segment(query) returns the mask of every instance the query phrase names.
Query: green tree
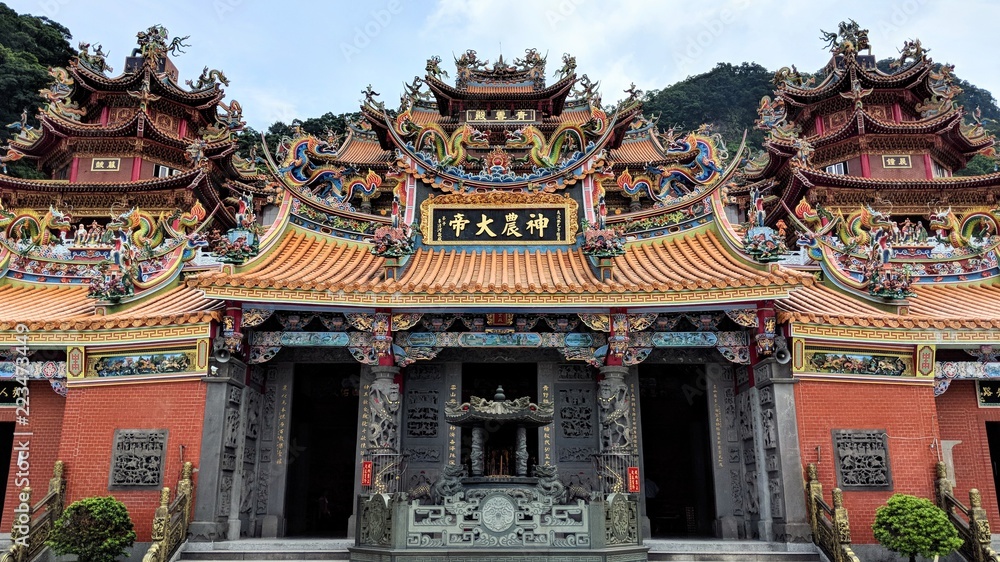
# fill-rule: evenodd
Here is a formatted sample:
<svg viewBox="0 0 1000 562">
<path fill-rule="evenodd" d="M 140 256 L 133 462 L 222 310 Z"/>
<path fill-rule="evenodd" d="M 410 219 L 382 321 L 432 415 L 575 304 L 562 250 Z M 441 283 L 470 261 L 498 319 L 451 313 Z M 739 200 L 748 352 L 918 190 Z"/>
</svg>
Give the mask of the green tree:
<svg viewBox="0 0 1000 562">
<path fill-rule="evenodd" d="M 68 29 L 48 18 L 19 14 L 0 2 L 0 127 L 19 121 L 22 110 L 26 109 L 33 116 L 42 101 L 37 91 L 44 88 L 53 81 L 46 71 L 50 66 L 65 66 L 75 53 L 69 43 L 71 35 Z M 19 161 L 9 165 L 9 174 L 20 177 L 42 177 L 30 162 Z M 10 130 L 0 128 L 0 136 L 6 137 Z"/>
<path fill-rule="evenodd" d="M 51 548 L 59 555 L 77 554 L 79 562 L 113 562 L 119 557 L 127 554 L 126 548 L 132 546 L 136 537 L 131 520 L 126 507 L 113 496 L 80 499 L 70 505 L 55 522 L 46 543 Z"/>
<path fill-rule="evenodd" d="M 681 125 L 686 129 L 693 129 L 704 123 L 712 124 L 722 135 L 730 149 L 737 147 L 745 129 L 749 131 L 748 146 L 759 147 L 764 139 L 763 132 L 754 128 L 759 100 L 765 95 L 773 95 L 772 72 L 757 63 L 745 62 L 738 65 L 727 63 L 718 63 L 711 71 L 691 77 L 660 90 L 652 90 L 645 95 L 643 111 L 647 115 L 659 115 L 659 128 L 664 129 L 672 125 Z"/>
<path fill-rule="evenodd" d="M 955 528 L 949 520 L 946 513 L 928 500 L 905 494 L 894 494 L 885 505 L 878 508 L 873 526 L 874 536 L 885 548 L 909 557 L 910 562 L 915 562 L 917 554 L 927 558 L 947 555 L 962 546 L 963 542 Z"/>
</svg>

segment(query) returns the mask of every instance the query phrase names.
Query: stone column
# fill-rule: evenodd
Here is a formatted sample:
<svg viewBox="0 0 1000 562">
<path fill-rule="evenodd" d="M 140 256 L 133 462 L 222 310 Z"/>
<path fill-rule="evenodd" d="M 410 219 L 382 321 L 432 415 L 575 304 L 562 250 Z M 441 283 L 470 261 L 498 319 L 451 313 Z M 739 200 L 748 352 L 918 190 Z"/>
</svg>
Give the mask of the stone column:
<svg viewBox="0 0 1000 562">
<path fill-rule="evenodd" d="M 294 363 L 278 363 L 267 368 L 264 403 L 261 422 L 260 463 L 268 467 L 267 474 L 268 497 L 265 514 L 259 516 L 261 523 L 261 536 L 265 538 L 274 538 L 284 536 L 285 522 L 284 514 L 287 482 L 288 440 L 291 418 Z"/>
<path fill-rule="evenodd" d="M 387 452 L 400 453 L 399 426 L 401 400 L 399 384 L 394 381 L 401 371 L 397 366 L 371 366 L 371 374 L 373 378 L 368 394 L 368 402 L 369 414 L 368 423 L 369 430 L 367 437 L 369 448 L 381 449 Z"/>
<path fill-rule="evenodd" d="M 526 428 L 522 425 L 517 425 L 516 436 L 516 476 L 527 476 L 528 464 L 527 442 L 526 435 Z"/>
<path fill-rule="evenodd" d="M 485 432 L 484 427 L 480 425 L 476 425 L 472 430 L 472 436 L 470 460 L 472 476 L 479 477 L 484 475 L 484 450 Z"/>
<path fill-rule="evenodd" d="M 231 540 L 237 540 L 241 535 L 241 521 L 239 516 L 240 508 L 243 500 L 242 494 L 250 491 L 244 489 L 243 485 L 245 466 L 243 462 L 246 440 L 247 406 L 248 402 L 247 397 L 249 389 L 244 387 L 241 392 L 239 407 L 239 424 L 236 437 L 235 466 L 233 473 L 232 497 L 227 524 L 227 537 Z"/>
<path fill-rule="evenodd" d="M 802 476 L 802 464 L 798 433 L 794 386 L 797 380 L 792 377 L 790 366 L 776 362 L 772 357 L 757 364 L 754 369 L 756 386 L 759 392 L 764 442 L 765 467 L 767 471 L 767 488 L 761 491 L 769 494 L 774 539 L 788 542 L 809 542 L 811 533 L 805 501 L 805 491 Z"/>
<path fill-rule="evenodd" d="M 219 363 L 213 360 L 210 364 L 210 376 L 201 378 L 206 384 L 205 410 L 200 458 L 198 462 L 198 487 L 190 531 L 191 541 L 218 541 L 227 539 L 227 523 L 232 503 L 232 492 L 234 483 L 232 472 L 235 468 L 235 456 L 231 449 L 227 452 L 227 442 L 235 446 L 228 433 L 238 427 L 238 403 L 236 407 L 236 421 L 230 419 L 233 413 L 232 396 L 242 397 L 246 367 L 240 360 L 233 359 L 225 363 Z M 238 535 L 228 539 L 239 539 Z"/>
<path fill-rule="evenodd" d="M 604 379 L 599 382 L 598 397 L 598 403 L 600 414 L 601 440 L 601 452 L 618 451 L 626 452 L 633 443 L 631 407 L 628 388 L 625 380 L 629 372 L 629 368 L 625 366 L 604 366 L 599 369 Z"/>
<path fill-rule="evenodd" d="M 737 415 L 733 375 L 730 367 L 718 364 L 705 364 L 706 390 L 708 394 L 710 423 L 710 438 L 712 449 L 716 514 L 715 528 L 717 535 L 724 539 L 738 539 L 741 520 L 743 516 L 743 494 L 741 470 L 741 456 L 739 438 L 737 430 Z"/>
</svg>

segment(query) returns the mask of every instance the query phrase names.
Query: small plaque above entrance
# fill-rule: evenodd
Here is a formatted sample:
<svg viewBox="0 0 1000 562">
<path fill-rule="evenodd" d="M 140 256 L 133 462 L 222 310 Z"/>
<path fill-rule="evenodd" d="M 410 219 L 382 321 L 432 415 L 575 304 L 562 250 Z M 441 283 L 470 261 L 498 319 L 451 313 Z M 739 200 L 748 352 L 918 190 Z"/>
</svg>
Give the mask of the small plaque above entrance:
<svg viewBox="0 0 1000 562">
<path fill-rule="evenodd" d="M 121 168 L 120 163 L 120 158 L 94 158 L 92 160 L 91 171 L 100 172 L 105 171 L 116 172 Z"/>
<path fill-rule="evenodd" d="M 911 168 L 912 164 L 911 155 L 882 155 L 882 164 L 883 168 Z"/>
<path fill-rule="evenodd" d="M 521 109 L 513 110 L 498 109 L 490 111 L 482 110 L 466 110 L 466 121 L 471 122 L 505 122 L 509 121 L 518 122 L 531 122 L 536 120 L 536 111 L 533 109 Z"/>
<path fill-rule="evenodd" d="M 551 194 L 511 193 L 496 192 L 480 194 L 456 194 L 430 198 L 421 203 L 421 222 L 425 244 L 514 245 L 547 244 L 572 244 L 578 231 L 577 204 L 573 199 Z"/>
<path fill-rule="evenodd" d="M 1000 407 L 1000 381 L 976 380 L 977 387 L 978 403 L 980 407 Z"/>
</svg>

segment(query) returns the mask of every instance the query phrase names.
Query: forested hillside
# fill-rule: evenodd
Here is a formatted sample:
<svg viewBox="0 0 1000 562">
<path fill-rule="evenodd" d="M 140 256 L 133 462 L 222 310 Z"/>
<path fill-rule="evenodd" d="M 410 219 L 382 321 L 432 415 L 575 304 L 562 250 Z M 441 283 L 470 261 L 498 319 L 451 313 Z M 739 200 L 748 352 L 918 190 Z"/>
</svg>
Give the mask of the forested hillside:
<svg viewBox="0 0 1000 562">
<path fill-rule="evenodd" d="M 678 126 L 682 129 L 693 129 L 705 122 L 712 125 L 734 149 L 744 132 L 748 131 L 748 146 L 759 148 L 764 139 L 763 132 L 754 128 L 760 97 L 773 94 L 772 78 L 775 72 L 751 61 L 739 64 L 719 63 L 711 70 L 660 89 L 649 90 L 644 97 L 644 110 L 647 116 L 657 119 L 660 127 Z M 19 121 L 22 108 L 27 108 L 31 121 L 41 101 L 37 91 L 50 83 L 47 67 L 65 65 L 74 52 L 70 43 L 71 35 L 69 29 L 47 18 L 18 14 L 0 2 L 0 125 Z M 957 83 L 964 91 L 956 100 L 971 114 L 976 108 L 980 109 L 984 126 L 993 134 L 1000 134 L 1000 110 L 992 93 L 958 78 Z M 304 130 L 317 136 L 342 135 L 346 130 L 347 120 L 360 117 L 354 108 L 333 108 L 347 112 L 332 111 L 318 117 L 302 116 L 301 125 Z M 291 132 L 290 123 L 275 122 L 264 133 L 272 150 L 279 139 Z M 995 165 L 991 159 L 978 155 L 962 174 L 980 174 L 994 171 Z M 248 127 L 238 138 L 245 154 L 251 145 L 259 142 L 260 133 Z M 8 172 L 20 176 L 35 174 L 34 167 L 16 162 Z M 890 59 L 878 61 L 879 68 L 888 72 Z M 605 96 L 612 100 L 615 93 L 609 91 Z"/>
</svg>

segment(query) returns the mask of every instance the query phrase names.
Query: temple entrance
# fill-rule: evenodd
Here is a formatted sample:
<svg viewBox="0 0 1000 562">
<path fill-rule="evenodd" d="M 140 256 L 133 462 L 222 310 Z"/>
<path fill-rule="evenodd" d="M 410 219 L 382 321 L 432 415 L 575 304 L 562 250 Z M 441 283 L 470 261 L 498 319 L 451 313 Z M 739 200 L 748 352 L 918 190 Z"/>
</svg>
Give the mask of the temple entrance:
<svg viewBox="0 0 1000 562">
<path fill-rule="evenodd" d="M 709 428 L 709 417 L 704 365 L 639 365 L 641 423 L 644 475 L 645 512 L 649 519 L 651 536 L 657 538 L 699 536 L 712 536 L 715 508 Z"/>
<path fill-rule="evenodd" d="M 288 458 L 285 511 L 287 536 L 347 538 L 349 518 L 353 513 L 354 499 L 355 459 L 359 398 L 358 394 L 360 366 L 348 364 L 297 364 L 294 375 L 292 416 L 288 442 Z"/>
<path fill-rule="evenodd" d="M 986 432 L 991 463 L 991 468 L 998 500 L 998 504 L 1000 504 L 1000 422 L 986 422 Z"/>
</svg>

